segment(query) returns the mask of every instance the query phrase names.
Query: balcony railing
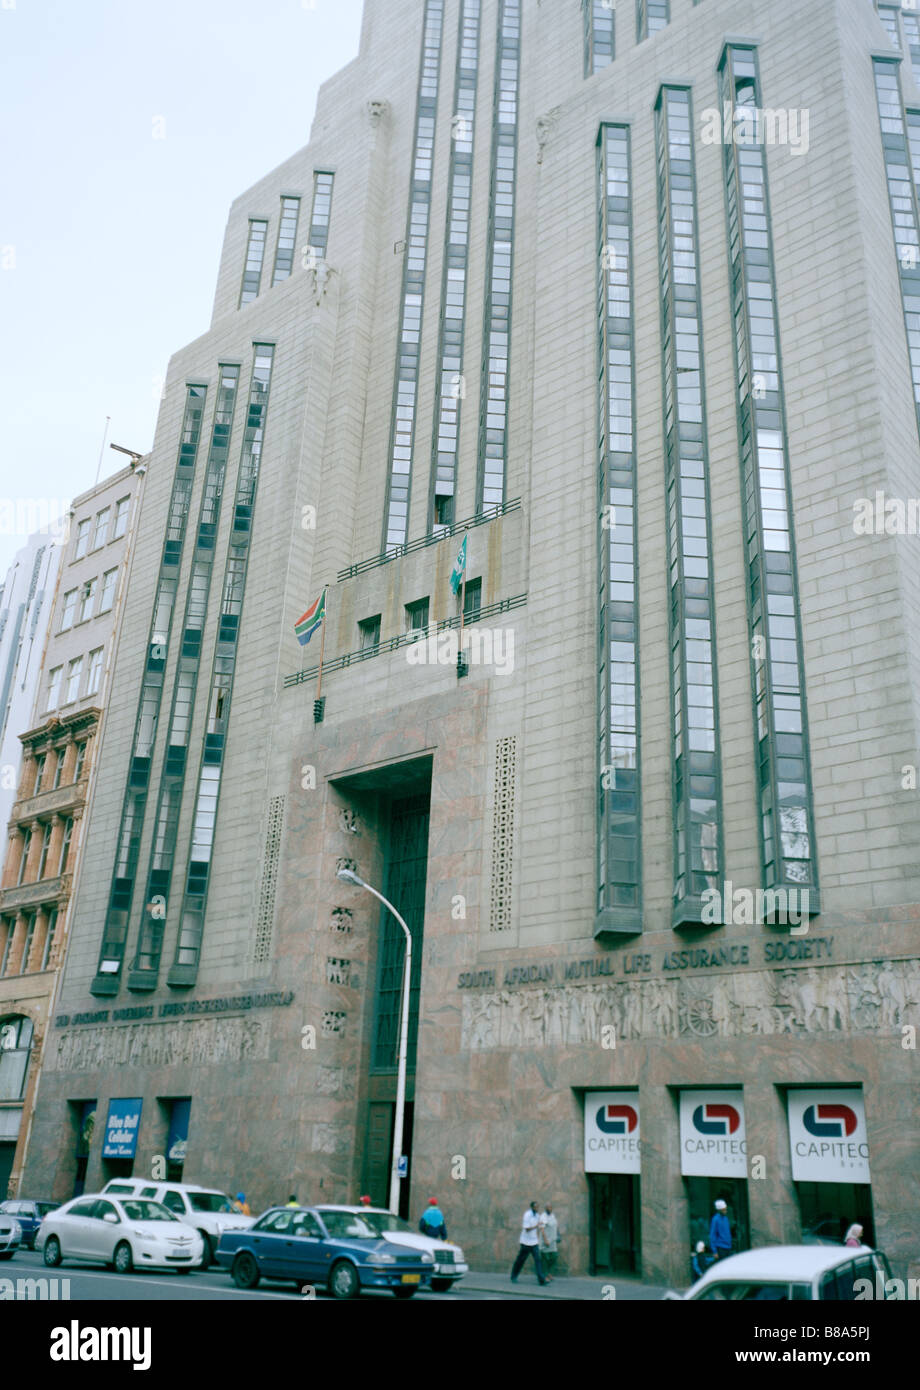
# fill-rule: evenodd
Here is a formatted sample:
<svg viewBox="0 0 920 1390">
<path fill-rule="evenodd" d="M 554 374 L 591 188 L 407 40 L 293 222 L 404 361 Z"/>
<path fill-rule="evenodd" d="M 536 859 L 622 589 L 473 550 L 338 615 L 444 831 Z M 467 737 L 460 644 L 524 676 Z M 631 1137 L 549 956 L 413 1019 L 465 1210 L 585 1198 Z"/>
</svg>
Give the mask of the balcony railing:
<svg viewBox="0 0 920 1390">
<path fill-rule="evenodd" d="M 386 653 L 395 651 L 428 636 L 431 632 L 432 624 L 425 628 L 403 633 L 379 643 L 325 662 L 323 666 L 324 674 L 334 672 Z M 464 616 L 464 627 L 524 606 L 527 600 L 526 593 L 483 606 L 473 614 Z M 284 678 L 283 684 L 286 689 L 308 681 L 318 676 L 319 664 Z M 460 616 L 456 615 L 439 621 L 433 625 L 437 633 L 460 628 Z"/>
<path fill-rule="evenodd" d="M 448 525 L 439 525 L 429 534 L 412 541 L 388 547 L 387 551 L 352 565 L 339 572 L 337 578 L 339 582 L 343 581 L 408 554 L 413 553 L 491 521 L 506 514 L 521 508 L 521 499 L 517 498 L 504 503 L 491 505 L 483 512 L 471 518 Z"/>
</svg>

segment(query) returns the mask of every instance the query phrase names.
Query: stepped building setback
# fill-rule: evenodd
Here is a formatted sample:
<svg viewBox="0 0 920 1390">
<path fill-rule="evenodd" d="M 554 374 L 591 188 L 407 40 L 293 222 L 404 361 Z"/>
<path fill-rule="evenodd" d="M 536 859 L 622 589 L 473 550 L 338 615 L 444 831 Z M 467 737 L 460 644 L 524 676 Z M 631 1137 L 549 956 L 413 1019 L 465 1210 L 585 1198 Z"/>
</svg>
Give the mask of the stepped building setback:
<svg viewBox="0 0 920 1390">
<path fill-rule="evenodd" d="M 920 32 L 916 11 L 859 0 L 618 0 L 366 0 L 359 56 L 322 87 L 309 144 L 235 200 L 227 224 L 210 328 L 171 359 L 142 505 L 64 970 L 47 1037 L 21 1192 L 59 1198 L 166 1160 L 168 1177 L 246 1191 L 253 1210 L 283 1199 L 387 1202 L 404 937 L 393 917 L 336 871 L 351 868 L 398 906 L 414 936 L 402 1209 L 414 1221 L 433 1192 L 474 1268 L 509 1267 L 530 1198 L 551 1200 L 561 1222 L 563 1267 L 686 1285 L 691 1242 L 707 1234 L 715 1199 L 726 1200 L 737 1248 L 838 1236 L 857 1219 L 900 1277 L 919 1272 L 920 787 L 920 550 L 903 517 L 920 491 Z M 302 645 L 310 610 L 325 590 L 325 628 Z M 868 498 L 893 524 L 866 526 Z M 466 536 L 465 585 L 450 584 Z"/>
</svg>

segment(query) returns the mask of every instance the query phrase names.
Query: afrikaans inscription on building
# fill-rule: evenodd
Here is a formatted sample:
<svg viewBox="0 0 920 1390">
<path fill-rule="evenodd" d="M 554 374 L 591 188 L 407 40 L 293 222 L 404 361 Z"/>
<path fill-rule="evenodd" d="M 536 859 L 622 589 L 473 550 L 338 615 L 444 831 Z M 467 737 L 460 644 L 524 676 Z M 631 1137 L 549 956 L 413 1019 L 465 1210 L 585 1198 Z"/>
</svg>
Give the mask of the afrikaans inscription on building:
<svg viewBox="0 0 920 1390">
<path fill-rule="evenodd" d="M 121 1067 L 155 1067 L 189 1065 L 196 1066 L 267 1059 L 270 1049 L 270 1028 L 265 1020 L 248 1017 L 228 1017 L 123 1025 L 109 1025 L 61 1031 L 47 1042 L 46 1066 L 53 1071 L 97 1071 Z"/>
<path fill-rule="evenodd" d="M 565 984 L 519 991 L 505 990 L 463 995 L 461 1047 L 469 1051 L 519 1047 L 541 1048 L 603 1041 L 607 1027 L 616 1039 L 802 1034 L 823 1032 L 891 1034 L 906 1025 L 920 1026 L 920 959 L 860 964 L 748 972 L 693 978 L 644 979 L 590 986 Z"/>
</svg>

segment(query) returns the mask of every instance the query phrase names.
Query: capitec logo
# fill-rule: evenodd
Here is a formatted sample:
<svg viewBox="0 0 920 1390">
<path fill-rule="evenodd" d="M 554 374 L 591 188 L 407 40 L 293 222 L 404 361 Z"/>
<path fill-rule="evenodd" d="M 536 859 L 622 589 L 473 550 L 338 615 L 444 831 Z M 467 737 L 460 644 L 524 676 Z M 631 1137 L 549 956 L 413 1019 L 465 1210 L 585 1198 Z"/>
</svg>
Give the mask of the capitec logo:
<svg viewBox="0 0 920 1390">
<path fill-rule="evenodd" d="M 604 1134 L 621 1136 L 630 1134 L 638 1127 L 638 1113 L 632 1106 L 624 1105 L 608 1104 L 599 1108 L 596 1115 L 596 1123 L 599 1130 Z"/>
<path fill-rule="evenodd" d="M 737 1105 L 725 1102 L 710 1102 L 698 1105 L 692 1110 L 691 1121 L 692 1129 L 700 1137 L 696 1138 L 690 1133 L 684 1142 L 684 1149 L 689 1154 L 721 1155 L 726 1157 L 746 1155 L 747 1147 L 746 1140 L 733 1137 L 740 1131 L 742 1124 L 742 1114 Z"/>
<path fill-rule="evenodd" d="M 848 1138 L 857 1128 L 858 1118 L 853 1109 L 846 1105 L 838 1104 L 809 1105 L 804 1111 L 802 1119 L 804 1127 L 809 1134 L 821 1138 L 839 1139 Z"/>
<path fill-rule="evenodd" d="M 701 1134 L 725 1137 L 734 1134 L 740 1126 L 740 1114 L 734 1106 L 727 1104 L 709 1104 L 697 1106 L 693 1113 L 692 1122 L 695 1129 Z"/>
</svg>

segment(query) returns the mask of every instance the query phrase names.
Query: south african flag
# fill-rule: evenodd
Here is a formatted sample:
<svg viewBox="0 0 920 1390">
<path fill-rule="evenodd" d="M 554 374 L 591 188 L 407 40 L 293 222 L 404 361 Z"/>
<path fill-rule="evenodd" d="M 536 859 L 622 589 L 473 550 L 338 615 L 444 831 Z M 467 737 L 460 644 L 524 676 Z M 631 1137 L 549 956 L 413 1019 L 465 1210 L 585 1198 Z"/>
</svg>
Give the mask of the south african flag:
<svg viewBox="0 0 920 1390">
<path fill-rule="evenodd" d="M 324 589 L 321 595 L 310 607 L 294 625 L 295 633 L 300 644 L 304 646 L 309 642 L 312 636 L 322 624 L 325 614 L 325 600 L 326 590 Z"/>
</svg>

